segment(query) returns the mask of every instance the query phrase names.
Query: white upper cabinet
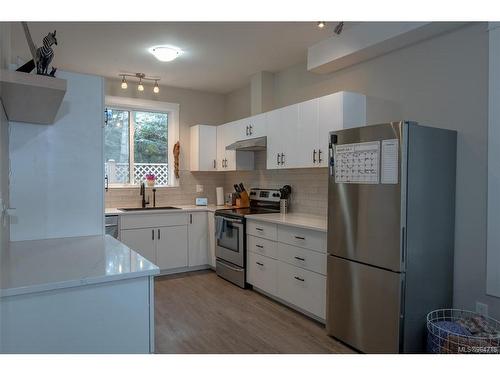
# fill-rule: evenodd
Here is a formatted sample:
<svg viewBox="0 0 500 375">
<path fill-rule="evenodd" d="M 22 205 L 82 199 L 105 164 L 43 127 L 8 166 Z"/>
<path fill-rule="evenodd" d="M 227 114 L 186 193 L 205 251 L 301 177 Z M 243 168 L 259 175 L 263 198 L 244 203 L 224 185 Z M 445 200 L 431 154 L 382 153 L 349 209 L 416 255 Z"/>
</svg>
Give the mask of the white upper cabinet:
<svg viewBox="0 0 500 375">
<path fill-rule="evenodd" d="M 195 125 L 190 128 L 191 135 L 190 150 L 190 171 L 213 171 L 217 170 L 217 126 L 201 125 Z"/>
<path fill-rule="evenodd" d="M 267 117 L 265 113 L 263 113 L 241 120 L 240 123 L 240 135 L 242 135 L 240 139 L 245 139 L 256 138 L 266 136 L 266 130 L 267 126 L 266 121 Z"/>
<path fill-rule="evenodd" d="M 328 167 L 327 160 L 329 142 L 329 132 L 344 129 L 362 126 L 367 124 L 366 96 L 360 94 L 349 92 L 340 92 L 318 98 L 319 104 L 319 108 L 318 155 L 319 153 L 317 165 L 321 167 Z"/>
<path fill-rule="evenodd" d="M 254 169 L 254 152 L 244 151 L 225 150 L 227 146 L 238 140 L 239 132 L 241 128 L 241 120 L 217 126 L 217 171 L 249 170 Z"/>
<path fill-rule="evenodd" d="M 298 146 L 295 151 L 296 155 L 297 164 L 296 166 L 300 168 L 305 167 L 314 167 L 319 166 L 319 155 L 318 148 L 319 128 L 318 124 L 319 118 L 319 99 L 314 99 L 304 102 L 298 104 L 298 116 L 299 116 L 297 132 L 297 142 Z"/>
<path fill-rule="evenodd" d="M 209 150 L 192 151 L 192 155 L 198 156 L 191 170 L 216 170 L 220 171 L 247 170 L 254 168 L 254 152 L 226 150 L 226 146 L 242 140 L 267 136 L 267 169 L 328 167 L 329 132 L 333 131 L 395 120 L 399 118 L 399 107 L 394 103 L 352 92 L 339 92 L 332 94 L 221 125 L 216 128 L 216 168 Z M 202 145 L 194 139 L 194 149 L 204 146 L 213 150 L 213 145 Z M 196 165 L 198 169 L 193 169 Z"/>
<path fill-rule="evenodd" d="M 267 113 L 267 169 L 296 168 L 298 164 L 297 154 L 296 153 L 299 142 L 297 135 L 298 125 L 298 105 L 291 105 Z"/>
</svg>

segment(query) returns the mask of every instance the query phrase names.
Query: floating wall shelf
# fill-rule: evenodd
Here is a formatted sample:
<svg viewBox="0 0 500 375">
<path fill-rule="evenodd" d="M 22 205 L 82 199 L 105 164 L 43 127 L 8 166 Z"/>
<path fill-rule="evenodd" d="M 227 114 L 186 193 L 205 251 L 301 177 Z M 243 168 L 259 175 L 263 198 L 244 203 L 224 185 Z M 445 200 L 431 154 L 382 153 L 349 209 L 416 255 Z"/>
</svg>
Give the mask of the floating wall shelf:
<svg viewBox="0 0 500 375">
<path fill-rule="evenodd" d="M 0 95 L 8 120 L 11 121 L 41 124 L 52 124 L 54 121 L 65 94 L 67 85 L 66 80 L 57 78 L 1 69 L 0 72 Z"/>
</svg>

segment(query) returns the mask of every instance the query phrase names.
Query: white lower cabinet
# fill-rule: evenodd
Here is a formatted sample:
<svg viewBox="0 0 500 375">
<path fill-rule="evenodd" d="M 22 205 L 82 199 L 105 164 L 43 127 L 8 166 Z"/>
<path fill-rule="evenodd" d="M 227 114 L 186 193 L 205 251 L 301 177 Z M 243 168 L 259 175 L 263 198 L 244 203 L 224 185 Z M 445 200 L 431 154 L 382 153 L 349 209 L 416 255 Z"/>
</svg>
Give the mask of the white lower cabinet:
<svg viewBox="0 0 500 375">
<path fill-rule="evenodd" d="M 156 244 L 155 239 L 154 228 L 143 228 L 139 229 L 133 229 L 121 230 L 120 237 L 120 241 L 150 261 L 156 264 Z"/>
<path fill-rule="evenodd" d="M 172 214 L 142 214 L 122 215 L 121 222 L 120 240 L 129 247 L 157 265 L 162 271 L 181 272 L 188 270 L 191 266 L 199 269 L 209 265 L 209 246 L 208 215 L 206 211 L 199 212 Z"/>
<path fill-rule="evenodd" d="M 207 212 L 194 212 L 189 214 L 188 235 L 188 266 L 190 267 L 206 265 L 209 263 L 208 256 L 208 244 L 209 239 L 208 232 L 208 219 Z"/>
<path fill-rule="evenodd" d="M 215 221 L 214 212 L 208 212 L 208 264 L 213 268 L 215 268 L 216 262 L 215 249 L 216 245 L 215 232 Z"/>
<path fill-rule="evenodd" d="M 250 284 L 270 294 L 275 295 L 277 294 L 277 278 L 276 278 L 278 267 L 278 262 L 275 260 L 252 252 L 248 252 L 248 257 L 247 261 L 248 265 L 248 273 L 247 277 Z"/>
<path fill-rule="evenodd" d="M 326 317 L 326 254 L 323 249 L 322 243 L 326 243 L 326 233 L 320 231 L 308 230 L 287 226 L 248 220 L 247 225 L 247 247 L 248 283 L 272 296 L 293 306 L 319 320 L 324 321 Z M 305 247 L 296 246 L 297 243 Z"/>
<path fill-rule="evenodd" d="M 164 270 L 184 267 L 188 266 L 188 235 L 187 226 L 183 225 L 184 226 L 177 226 L 158 228 L 157 231 L 158 235 L 157 248 L 157 264 L 160 269 Z"/>
<path fill-rule="evenodd" d="M 277 292 L 277 296 L 289 302 L 298 307 L 319 317 L 325 320 L 326 314 L 326 277 L 322 275 L 282 262 L 278 262 L 277 283 L 278 288 Z"/>
</svg>

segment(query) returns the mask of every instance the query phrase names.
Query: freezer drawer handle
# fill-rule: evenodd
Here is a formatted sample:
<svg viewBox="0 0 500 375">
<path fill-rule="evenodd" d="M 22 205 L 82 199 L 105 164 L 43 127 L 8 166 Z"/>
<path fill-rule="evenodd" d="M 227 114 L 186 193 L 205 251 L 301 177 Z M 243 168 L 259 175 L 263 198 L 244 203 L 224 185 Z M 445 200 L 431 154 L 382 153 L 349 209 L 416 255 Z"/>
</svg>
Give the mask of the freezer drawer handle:
<svg viewBox="0 0 500 375">
<path fill-rule="evenodd" d="M 254 245 L 258 248 L 262 248 L 263 250 L 263 246 L 261 245 Z"/>
<path fill-rule="evenodd" d="M 295 256 L 294 258 L 301 261 L 305 261 L 305 258 Z"/>
<path fill-rule="evenodd" d="M 295 238 L 301 240 L 305 240 L 305 237 L 295 236 Z"/>
<path fill-rule="evenodd" d="M 263 231 L 263 229 L 258 227 L 254 228 L 259 231 Z"/>
<path fill-rule="evenodd" d="M 264 266 L 264 264 L 260 262 L 256 262 L 256 264 L 260 266 Z"/>
<path fill-rule="evenodd" d="M 294 276 L 295 279 L 303 282 L 306 281 L 304 279 L 297 276 Z"/>
</svg>

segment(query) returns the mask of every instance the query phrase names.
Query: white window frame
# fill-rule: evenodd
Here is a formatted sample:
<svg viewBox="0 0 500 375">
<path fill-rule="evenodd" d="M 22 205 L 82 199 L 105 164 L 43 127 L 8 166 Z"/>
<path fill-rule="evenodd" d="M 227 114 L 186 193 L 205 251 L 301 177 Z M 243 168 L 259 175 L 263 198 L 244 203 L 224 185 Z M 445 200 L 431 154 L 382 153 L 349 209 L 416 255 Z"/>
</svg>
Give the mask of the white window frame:
<svg viewBox="0 0 500 375">
<path fill-rule="evenodd" d="M 168 148 L 167 161 L 169 169 L 168 176 L 169 185 L 160 185 L 160 187 L 172 187 L 179 186 L 179 180 L 175 177 L 174 168 L 174 163 L 173 150 L 175 143 L 179 141 L 179 104 L 173 103 L 150 100 L 113 96 L 105 96 L 105 106 L 115 109 L 131 111 L 147 111 L 167 113 L 168 117 Z M 138 187 L 139 185 L 135 183 L 122 184 L 110 183 L 109 188 L 123 188 Z M 132 144 L 133 134 L 129 134 L 129 142 Z M 129 149 L 129 153 L 133 152 L 133 145 Z"/>
</svg>

